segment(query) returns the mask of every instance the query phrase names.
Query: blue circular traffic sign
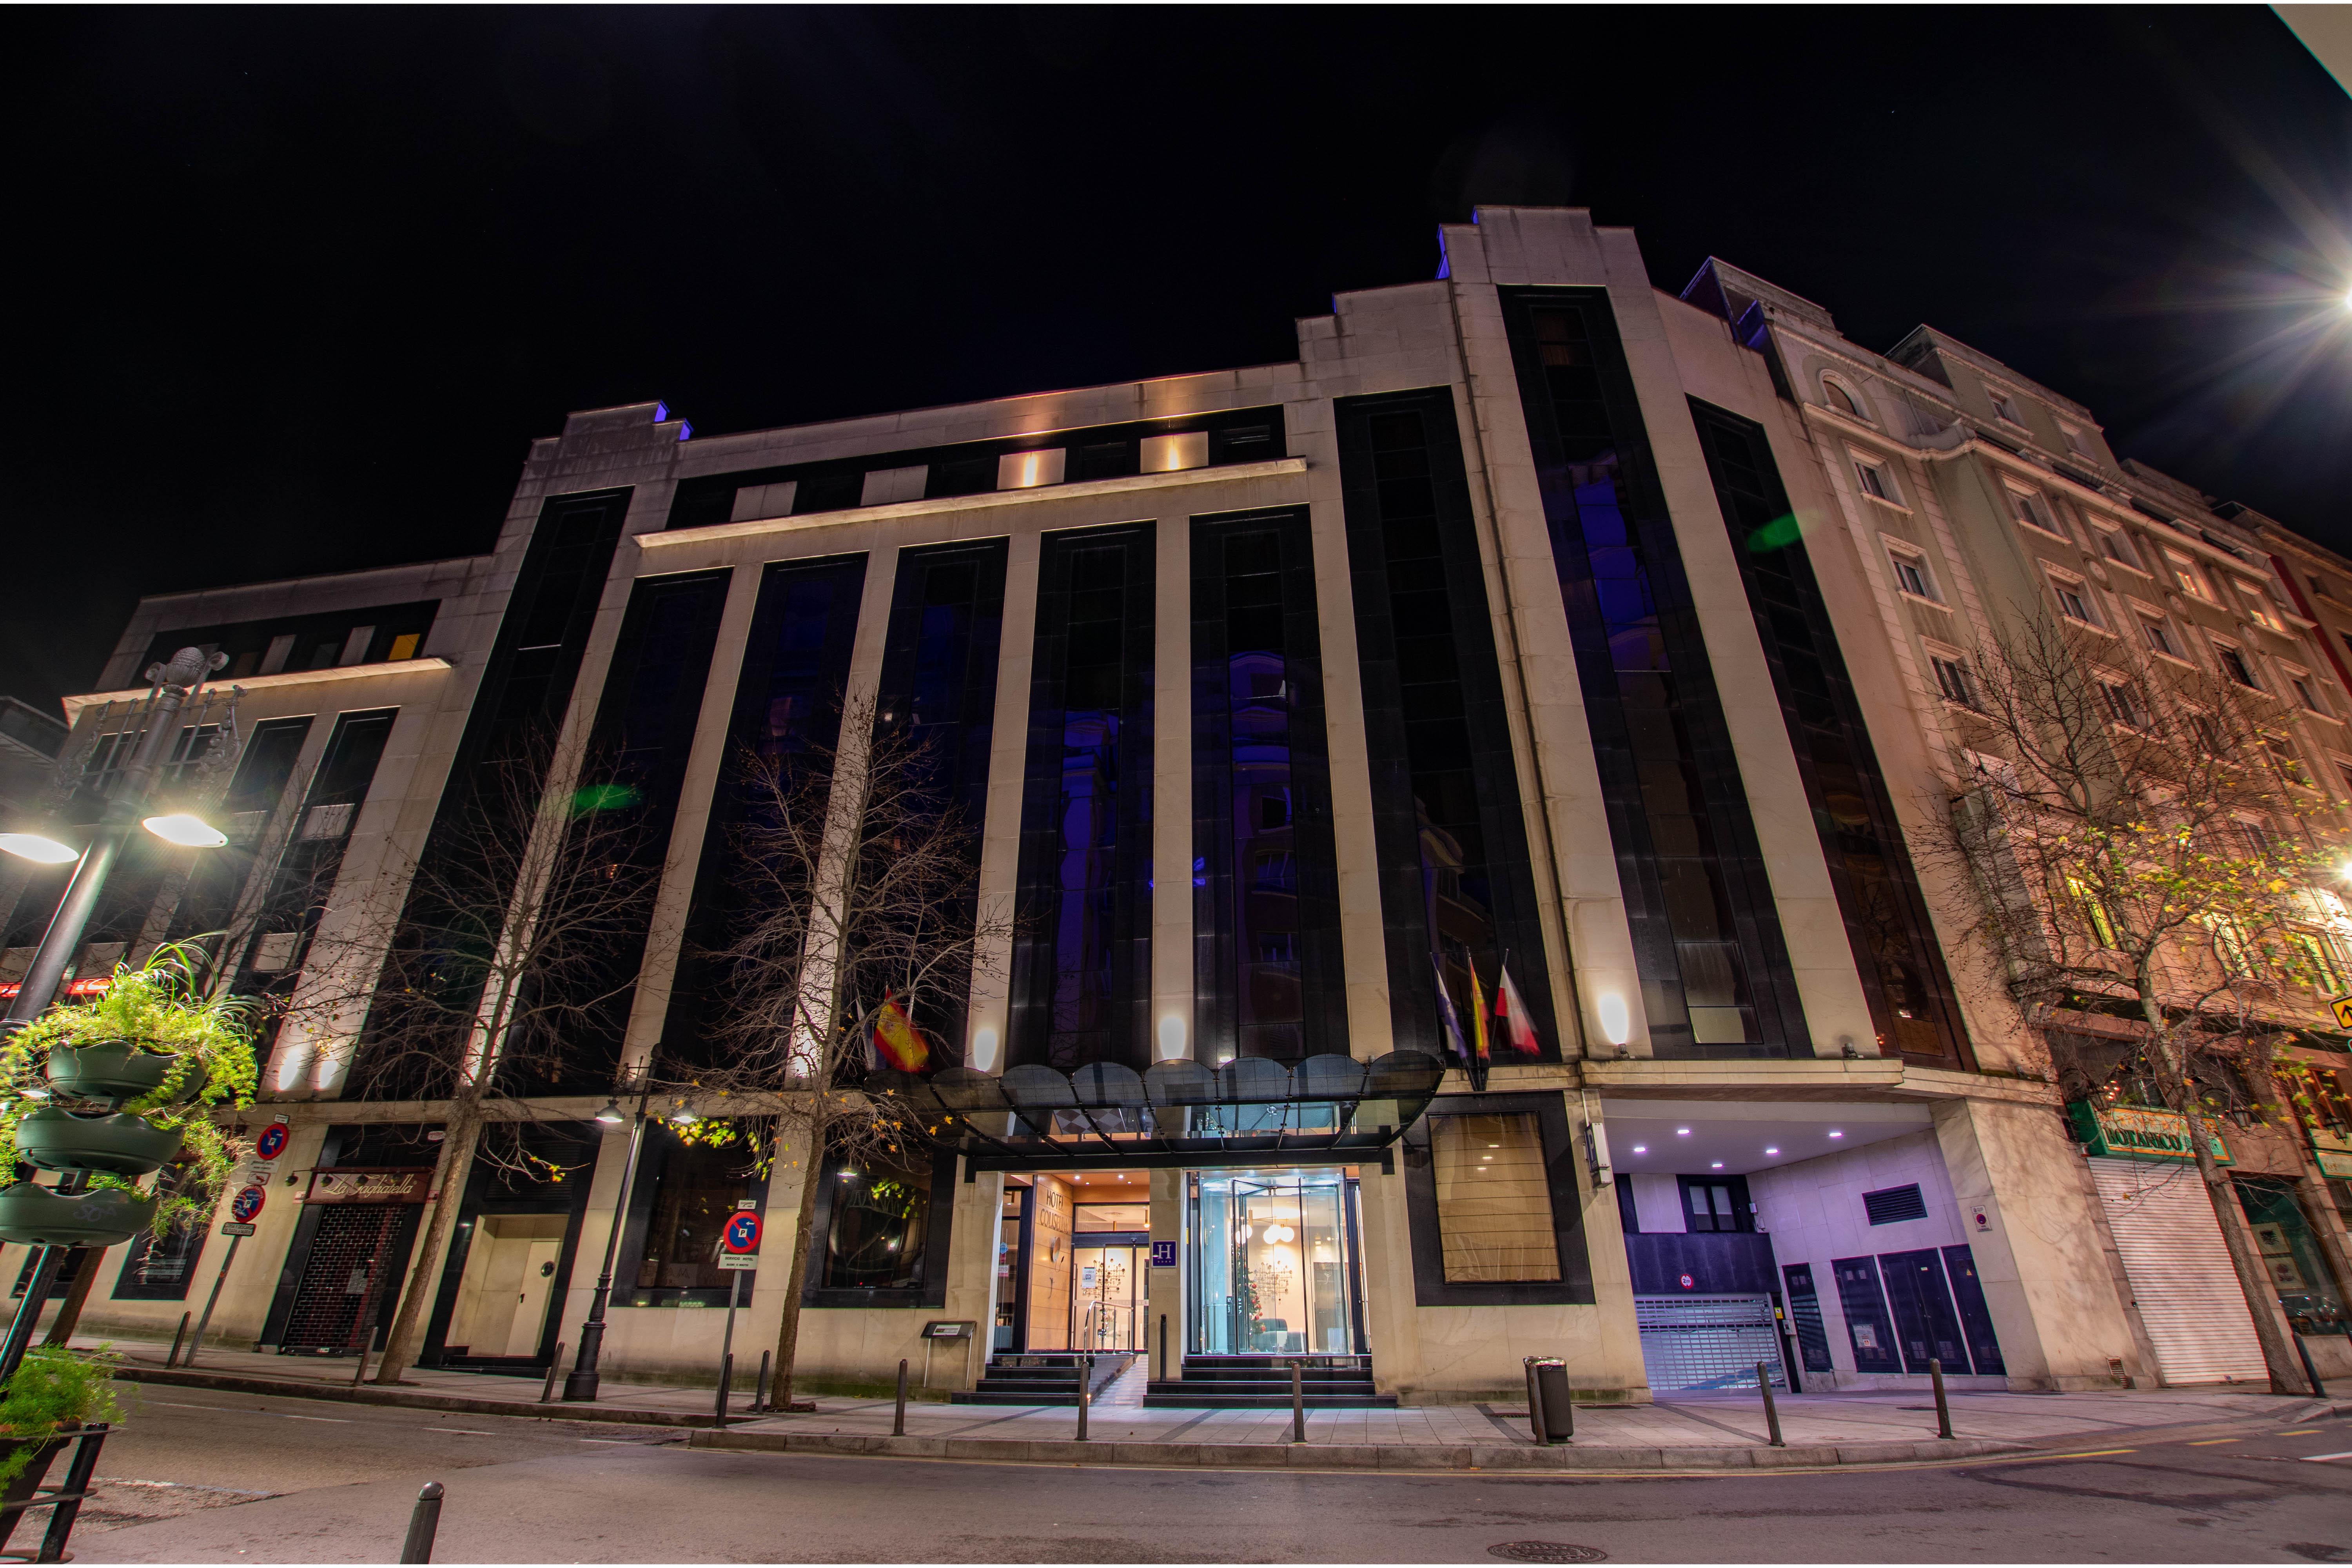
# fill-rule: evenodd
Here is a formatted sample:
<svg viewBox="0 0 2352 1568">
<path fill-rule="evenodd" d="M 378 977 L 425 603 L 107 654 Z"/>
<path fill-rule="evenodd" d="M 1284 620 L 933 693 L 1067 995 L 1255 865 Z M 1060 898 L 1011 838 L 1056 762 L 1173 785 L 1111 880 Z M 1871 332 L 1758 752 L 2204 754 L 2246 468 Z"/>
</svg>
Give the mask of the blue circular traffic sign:
<svg viewBox="0 0 2352 1568">
<path fill-rule="evenodd" d="M 289 1140 L 290 1131 L 285 1122 L 273 1122 L 258 1135 L 255 1147 L 256 1157 L 264 1161 L 273 1160 L 282 1153 Z"/>
<path fill-rule="evenodd" d="M 242 1224 L 252 1222 L 264 1206 L 267 1194 L 265 1189 L 258 1186 L 248 1186 L 239 1191 L 231 1201 L 230 1211 L 233 1221 Z"/>
<path fill-rule="evenodd" d="M 739 1212 L 730 1217 L 725 1228 L 722 1244 L 726 1251 L 737 1254 L 753 1253 L 758 1250 L 761 1226 L 760 1216 L 754 1212 Z"/>
</svg>

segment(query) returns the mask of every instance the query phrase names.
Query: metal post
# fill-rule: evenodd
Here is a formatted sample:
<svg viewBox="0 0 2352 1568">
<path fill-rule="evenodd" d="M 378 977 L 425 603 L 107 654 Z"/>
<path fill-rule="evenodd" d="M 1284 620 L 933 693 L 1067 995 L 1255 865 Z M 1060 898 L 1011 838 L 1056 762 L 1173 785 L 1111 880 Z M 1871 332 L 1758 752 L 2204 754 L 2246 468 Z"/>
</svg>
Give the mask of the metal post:
<svg viewBox="0 0 2352 1568">
<path fill-rule="evenodd" d="M 355 1388 L 364 1382 L 367 1364 L 373 1348 L 363 1340 L 358 1349 L 357 1365 L 352 1385 Z"/>
<path fill-rule="evenodd" d="M 577 1361 L 564 1385 L 564 1402 L 594 1402 L 601 1384 L 598 1365 L 618 1241 L 628 1214 L 628 1204 L 646 1121 L 646 1109 L 650 1094 L 651 1065 L 649 1061 L 626 1152 L 622 1180 L 600 1273 L 580 1343 Z"/>
<path fill-rule="evenodd" d="M 726 1414 L 726 1394 L 731 1381 L 731 1342 L 744 1271 L 739 1269 L 732 1272 L 730 1299 L 722 1343 L 721 1399 L 719 1414 L 722 1426 Z"/>
<path fill-rule="evenodd" d="M 183 1368 L 192 1366 L 202 1343 L 203 1337 L 219 1297 L 226 1275 L 243 1239 L 242 1236 L 232 1236 L 231 1244 L 217 1273 L 205 1309 L 181 1363 Z"/>
<path fill-rule="evenodd" d="M 764 1413 L 768 1410 L 767 1396 L 770 1372 L 771 1352 L 763 1349 L 756 1382 L 754 1401 L 751 1408 L 753 1413 Z"/>
<path fill-rule="evenodd" d="M 908 1398 L 908 1361 L 903 1357 L 898 1363 L 893 1430 L 892 1436 L 904 1437 Z"/>
<path fill-rule="evenodd" d="M 1931 1358 L 1928 1363 L 1937 1418 L 1938 1437 L 1948 1440 L 1953 1437 L 1948 1397 L 1939 1359 Z"/>
<path fill-rule="evenodd" d="M 27 967 L 0 1034 L 13 1034 L 15 1027 L 36 1018 L 50 1005 L 82 938 L 112 868 L 139 820 L 168 750 L 178 739 L 177 719 L 189 694 L 216 665 L 201 649 L 183 647 L 167 663 L 150 667 L 147 675 L 159 685 L 154 702 L 140 720 L 144 725 L 99 828 L 84 852 Z"/>
<path fill-rule="evenodd" d="M 1088 1417 L 1090 1399 L 1090 1377 L 1092 1358 L 1090 1353 L 1081 1352 L 1077 1357 L 1078 1384 L 1077 1392 L 1077 1421 L 1076 1440 L 1088 1441 Z"/>
<path fill-rule="evenodd" d="M 1160 1315 L 1158 1351 L 1158 1380 L 1165 1381 L 1167 1377 L 1167 1361 L 1169 1316 L 1164 1312 Z"/>
<path fill-rule="evenodd" d="M 1769 1382 L 1767 1363 L 1759 1362 L 1757 1367 L 1769 1435 L 1769 1446 L 1776 1447 L 1785 1447 L 1775 1402 Z"/>
<path fill-rule="evenodd" d="M 560 1341 L 551 1357 L 539 1402 L 543 1404 L 553 1401 L 555 1382 L 560 1372 L 565 1345 Z"/>
<path fill-rule="evenodd" d="M 175 1365 L 184 1339 L 188 1331 L 194 1314 L 191 1310 L 183 1313 L 164 1364 L 167 1370 Z"/>
<path fill-rule="evenodd" d="M 403 1564 L 430 1563 L 445 1491 L 441 1482 L 427 1482 L 421 1489 L 415 1506 L 399 1561 Z"/>
<path fill-rule="evenodd" d="M 1303 1372 L 1301 1362 L 1294 1360 L 1290 1363 L 1292 1417 L 1292 1442 L 1301 1444 L 1307 1442 L 1303 1397 Z"/>
<path fill-rule="evenodd" d="M 2298 1331 L 2294 1334 L 2295 1345 L 2309 1384 L 2312 1396 L 2315 1398 L 2326 1398 L 2326 1390 L 2308 1351 L 2307 1345 L 2302 1333 Z"/>
<path fill-rule="evenodd" d="M 726 1421 L 731 1384 L 731 1352 L 723 1354 L 716 1391 L 714 1422 L 715 1426 L 723 1428 Z"/>
<path fill-rule="evenodd" d="M 43 1246 L 37 1255 L 36 1266 L 23 1299 L 0 1347 L 0 1384 L 13 1377 L 31 1344 L 32 1337 L 65 1259 L 74 1250 L 68 1247 Z M 64 1172 L 54 1190 L 61 1195 L 79 1193 L 87 1184 L 87 1173 L 77 1171 Z"/>
</svg>

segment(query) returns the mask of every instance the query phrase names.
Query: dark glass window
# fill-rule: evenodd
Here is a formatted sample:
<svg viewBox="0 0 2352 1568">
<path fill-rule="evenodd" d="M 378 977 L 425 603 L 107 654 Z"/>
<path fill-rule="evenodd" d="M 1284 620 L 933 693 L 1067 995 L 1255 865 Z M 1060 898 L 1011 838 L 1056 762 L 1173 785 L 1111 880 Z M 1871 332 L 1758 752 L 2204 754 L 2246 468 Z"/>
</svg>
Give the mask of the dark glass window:
<svg viewBox="0 0 2352 1568">
<path fill-rule="evenodd" d="M 953 497 L 993 491 L 996 488 L 1000 454 L 992 448 L 982 454 L 935 461 L 929 466 L 924 493 L 927 498 Z"/>
<path fill-rule="evenodd" d="M 270 816 L 280 804 L 313 721 L 308 716 L 263 721 L 252 731 L 215 822 L 231 839 L 228 847 L 196 857 L 169 929 L 173 940 L 219 931 L 229 923 L 237 898 L 253 868 Z"/>
<path fill-rule="evenodd" d="M 1042 554 L 1024 812 L 1020 907 L 1025 921 L 1014 945 L 1010 1061 L 1046 1063 L 1066 1070 L 1097 1060 L 1146 1065 L 1150 996 L 1151 707 L 1153 671 L 1153 529 L 1139 525 L 1046 536 Z"/>
<path fill-rule="evenodd" d="M 1066 463 L 1066 479 L 1072 482 L 1127 477 L 1137 474 L 1139 467 L 1139 446 L 1135 438 L 1081 444 L 1069 448 Z"/>
<path fill-rule="evenodd" d="M 1965 1042 L 1942 957 L 1832 626 L 1761 427 L 1694 399 L 1692 408 L 1818 830 L 1882 1047 L 1928 1059 L 1964 1061 Z M 1974 690 L 1965 667 L 1937 659 L 1937 676 L 1947 698 L 1974 707 Z"/>
<path fill-rule="evenodd" d="M 1782 1271 L 1786 1282 L 1789 1320 L 1800 1348 L 1804 1371 L 1830 1373 L 1833 1368 L 1823 1315 L 1810 1264 L 1784 1265 Z"/>
<path fill-rule="evenodd" d="M 1964 1373 L 1969 1362 L 1937 1248 L 1917 1250 L 1878 1257 L 1906 1373 L 1925 1374 L 1931 1360 L 1939 1361 L 1945 1373 Z"/>
<path fill-rule="evenodd" d="M 744 1300 L 750 1300 L 756 1284 L 756 1270 L 725 1270 L 719 1266 L 723 1228 L 742 1203 L 763 1203 L 767 1183 L 753 1173 L 757 1154 L 742 1143 L 716 1148 L 683 1141 L 664 1124 L 648 1125 L 630 1204 L 629 1222 L 615 1275 L 613 1305 L 626 1307 L 724 1306 L 740 1274 Z M 789 1247 L 788 1236 L 778 1236 L 777 1242 Z"/>
<path fill-rule="evenodd" d="M 855 509 L 861 504 L 865 475 L 862 468 L 806 475 L 798 479 L 793 499 L 793 515 L 798 515 Z M 692 526 L 673 518 L 670 527 Z M 724 521 L 722 515 L 715 521 Z"/>
<path fill-rule="evenodd" d="M 1205 1061 L 1242 1055 L 1296 1060 L 1305 1055 L 1348 1052 L 1336 876 L 1311 548 L 1307 515 L 1301 511 L 1195 520 L 1192 526 L 1192 620 L 1195 857 L 1196 1024 Z"/>
<path fill-rule="evenodd" d="M 984 818 L 996 694 L 1007 543 L 994 541 L 900 552 L 877 698 L 877 728 L 903 731 L 919 746 L 917 763 L 940 805 L 959 811 L 975 864 Z M 959 1054 L 965 1037 L 966 973 L 944 978 L 941 992 L 918 999 L 915 1025 Z M 961 919 L 971 919 L 976 885 L 965 895 Z"/>
<path fill-rule="evenodd" d="M 1544 1056 L 1558 1052 L 1517 780 L 1450 391 L 1340 400 L 1339 433 L 1366 717 L 1393 1028 L 1398 1047 L 1444 1052 L 1435 998 L 1439 971 L 1458 1015 L 1467 1020 L 1474 962 L 1481 994 L 1491 999 L 1504 961 L 1532 1014 Z"/>
<path fill-rule="evenodd" d="M 1867 1257 L 1832 1260 L 1832 1268 L 1856 1370 L 1863 1373 L 1899 1373 L 1904 1370 L 1897 1353 L 1894 1326 L 1888 1313 L 1875 1259 Z"/>
<path fill-rule="evenodd" d="M 398 710 L 386 709 L 340 715 L 273 874 L 257 922 L 258 931 L 247 953 L 245 988 L 280 991 L 289 988 L 332 888 L 357 814 L 366 798 Z"/>
<path fill-rule="evenodd" d="M 1633 934 L 1653 1050 L 1659 1055 L 1787 1055 L 1791 1042 L 1811 1045 L 1678 547 L 1655 480 L 1641 416 L 1604 291 L 1508 290 L 1509 321 L 1521 391 Z"/>
<path fill-rule="evenodd" d="M 730 759 L 745 748 L 771 758 L 791 759 L 830 750 L 838 737 L 842 705 L 867 561 L 860 554 L 772 563 L 764 572 L 738 678 L 729 734 Z M 740 907 L 729 876 L 730 835 L 761 802 L 731 764 L 723 770 L 707 826 L 662 1041 L 663 1056 L 672 1062 L 702 1061 L 717 975 L 700 954 L 724 946 Z"/>
<path fill-rule="evenodd" d="M 185 1215 L 174 1223 L 164 1238 L 158 1242 L 147 1229 L 142 1229 L 132 1238 L 111 1294 L 114 1300 L 167 1300 L 186 1299 L 193 1275 L 204 1250 L 209 1225 L 206 1215 Z"/>
<path fill-rule="evenodd" d="M 1753 1231 L 1748 1190 L 1744 1176 L 1706 1178 L 1685 1176 L 1678 1178 L 1687 1231 L 1694 1233 L 1743 1233 Z"/>
<path fill-rule="evenodd" d="M 924 1285 L 932 1173 L 914 1161 L 890 1156 L 865 1156 L 853 1161 L 835 1155 L 825 1163 L 829 1212 L 817 1283 L 822 1289 L 919 1289 Z"/>
</svg>

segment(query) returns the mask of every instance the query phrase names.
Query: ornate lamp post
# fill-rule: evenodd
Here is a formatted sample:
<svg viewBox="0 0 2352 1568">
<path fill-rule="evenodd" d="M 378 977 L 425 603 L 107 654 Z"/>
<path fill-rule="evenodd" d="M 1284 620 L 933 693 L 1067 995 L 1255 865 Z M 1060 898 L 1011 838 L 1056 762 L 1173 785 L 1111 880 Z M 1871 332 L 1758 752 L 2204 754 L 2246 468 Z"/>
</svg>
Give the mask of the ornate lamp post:
<svg viewBox="0 0 2352 1568">
<path fill-rule="evenodd" d="M 581 1333 L 574 1368 L 567 1376 L 563 1394 L 564 1402 L 595 1402 L 600 1385 L 599 1359 L 614 1273 L 618 1238 L 626 1222 L 630 1194 L 640 1155 L 652 1077 L 650 1061 L 644 1069 L 639 1102 L 634 1116 L 615 1210 L 608 1234 L 602 1268 Z M 615 1125 L 624 1118 L 614 1097 L 594 1118 L 602 1124 Z"/>
</svg>

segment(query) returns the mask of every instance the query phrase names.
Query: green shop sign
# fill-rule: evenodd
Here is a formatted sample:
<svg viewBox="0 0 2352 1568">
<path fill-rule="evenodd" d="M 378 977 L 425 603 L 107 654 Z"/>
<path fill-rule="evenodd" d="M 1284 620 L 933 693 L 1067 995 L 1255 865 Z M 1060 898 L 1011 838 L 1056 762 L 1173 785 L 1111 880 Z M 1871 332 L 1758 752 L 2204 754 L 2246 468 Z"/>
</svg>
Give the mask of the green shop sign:
<svg viewBox="0 0 2352 1568">
<path fill-rule="evenodd" d="M 2325 1176 L 2336 1179 L 2352 1179 L 2352 1136 L 2315 1130 L 2309 1135 L 2316 1163 Z"/>
<path fill-rule="evenodd" d="M 2068 1105 L 2069 1120 L 2092 1155 L 2190 1161 L 2194 1156 L 2186 1116 L 2171 1111 L 2118 1105 L 2098 1106 L 2080 1100 Z M 2217 1131 L 2210 1138 L 2210 1152 L 2218 1164 L 2233 1164 L 2233 1158 Z"/>
</svg>

